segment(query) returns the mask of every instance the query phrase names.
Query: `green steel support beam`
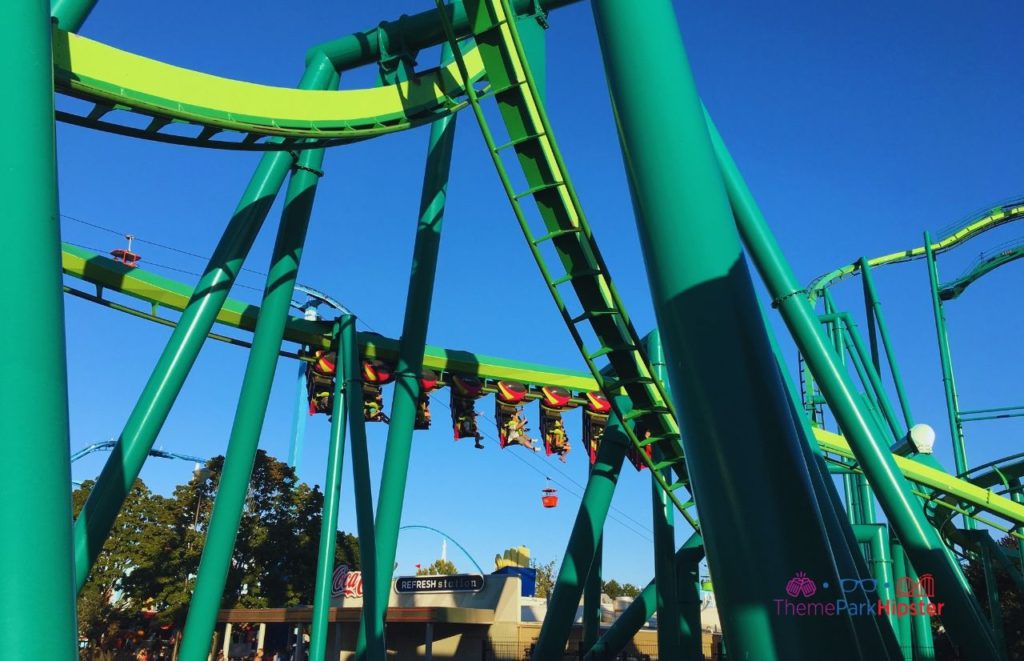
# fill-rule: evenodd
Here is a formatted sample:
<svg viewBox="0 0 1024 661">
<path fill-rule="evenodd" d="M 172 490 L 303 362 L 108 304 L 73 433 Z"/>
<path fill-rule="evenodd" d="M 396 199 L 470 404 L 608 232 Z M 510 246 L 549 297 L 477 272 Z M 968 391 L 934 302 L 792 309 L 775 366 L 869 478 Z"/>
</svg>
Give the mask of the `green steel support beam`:
<svg viewBox="0 0 1024 661">
<path fill-rule="evenodd" d="M 360 551 L 360 567 L 364 580 L 363 612 L 376 612 L 377 594 L 373 587 L 376 574 L 376 554 L 373 499 L 365 422 L 361 397 L 347 397 L 347 414 L 349 427 L 358 538 Z M 344 379 L 349 392 L 361 392 L 361 356 L 354 324 L 341 327 L 341 345 L 347 348 L 348 354 L 344 363 Z M 382 628 L 368 638 L 372 645 L 382 646 L 384 632 Z M 359 637 L 367 638 L 364 628 L 369 621 L 365 618 L 361 618 Z"/>
<path fill-rule="evenodd" d="M 795 425 L 802 434 L 801 450 L 810 475 L 835 564 L 840 576 L 863 578 L 868 576 L 866 563 L 857 543 L 855 534 L 832 481 L 820 447 L 808 419 L 800 414 L 799 394 L 789 375 L 783 355 L 773 333 L 768 331 L 776 361 L 776 372 L 789 394 L 789 409 Z M 881 627 L 877 617 L 849 617 L 856 634 L 861 656 L 870 659 L 897 659 L 899 655 L 898 642 L 888 626 Z M 868 602 L 869 598 L 863 586 L 859 586 L 852 594 L 842 593 L 842 598 L 861 603 Z M 859 504 L 861 496 L 858 492 L 857 499 Z M 858 516 L 863 516 L 863 512 L 858 510 Z"/>
<path fill-rule="evenodd" d="M 811 305 L 804 295 L 737 167 L 709 118 L 708 123 L 737 223 L 748 251 L 758 268 L 775 305 L 780 311 L 799 349 L 808 362 L 855 456 L 872 486 L 889 521 L 899 535 L 912 562 L 919 572 L 932 574 L 935 578 L 937 599 L 946 603 L 945 624 L 956 642 L 983 658 L 999 658 L 999 654 L 978 603 L 957 563 L 948 555 L 936 530 L 930 525 L 910 483 L 899 471 L 894 458 L 883 441 L 883 435 L 857 400 L 853 384 L 830 348 Z"/>
<path fill-rule="evenodd" d="M 774 363 L 697 94 L 673 8 L 670 0 L 593 0 L 593 9 L 632 195 L 645 264 L 683 429 L 682 440 L 694 495 L 702 516 L 702 532 L 711 566 L 730 655 L 761 659 L 818 659 L 828 649 L 854 659 L 857 647 L 851 623 L 841 618 L 784 618 L 773 615 L 773 600 L 796 571 L 804 571 L 831 582 L 838 580 L 821 520 L 813 504 L 813 491 Z"/>
<path fill-rule="evenodd" d="M 607 630 L 584 657 L 585 661 L 611 661 L 617 658 L 622 651 L 635 635 L 651 618 L 655 614 L 657 602 L 656 580 L 652 580 Z M 693 567 L 697 566 L 704 557 L 703 539 L 699 533 L 693 533 L 675 555 L 677 575 L 689 575 Z M 697 639 L 700 640 L 699 615 L 698 610 L 698 623 Z"/>
<path fill-rule="evenodd" d="M 294 156 L 288 152 L 269 152 L 263 155 L 227 227 L 161 355 L 86 503 L 74 524 L 77 590 L 81 589 L 123 503 L 160 431 L 209 332 L 285 178 L 294 163 Z M 300 83 L 302 89 L 327 89 L 336 73 L 324 58 L 307 67 Z M 279 320 L 283 325 L 287 314 L 287 307 Z"/>
<path fill-rule="evenodd" d="M 242 516 L 285 329 L 324 154 L 323 148 L 302 151 L 289 183 L 285 203 L 267 276 L 261 309 L 248 359 L 209 526 L 186 621 L 180 653 L 182 661 L 200 661 L 207 657 L 231 562 L 239 524 Z M 332 72 L 329 76 L 330 87 L 337 87 L 338 75 Z"/>
<path fill-rule="evenodd" d="M 958 399 L 951 362 L 951 356 L 945 315 L 942 303 L 938 293 L 939 283 L 935 254 L 930 243 L 930 234 L 925 231 L 926 251 L 929 280 L 939 352 L 941 370 L 953 451 L 956 474 L 961 475 L 968 470 L 966 455 L 964 435 L 960 419 Z M 970 520 L 965 517 L 965 523 Z"/>
<path fill-rule="evenodd" d="M 933 634 L 931 624 L 931 616 L 925 613 L 912 618 L 913 653 L 915 661 L 934 661 L 935 655 Z M 919 577 L 916 571 L 910 565 L 909 570 L 909 574 L 915 584 L 919 581 Z"/>
<path fill-rule="evenodd" d="M 1011 499 L 1017 503 L 1024 504 L 1024 489 L 1020 478 L 1016 478 L 1011 480 L 1008 486 L 1011 488 Z M 1020 565 L 1020 570 L 1023 576 L 1024 574 L 1024 543 L 1020 543 L 1019 539 L 1018 548 L 1018 557 Z"/>
<path fill-rule="evenodd" d="M 703 631 L 701 619 L 702 599 L 701 595 L 700 558 L 691 553 L 685 556 L 674 566 L 677 582 L 677 593 L 680 615 L 680 628 L 678 632 L 680 643 L 680 661 L 703 661 Z M 702 545 L 702 539 L 696 533 L 684 544 L 684 548 L 692 548 L 693 544 Z M 661 621 L 659 615 L 659 627 Z"/>
<path fill-rule="evenodd" d="M 78 32 L 99 0 L 51 0 L 51 16 L 55 24 L 61 29 L 73 33 Z"/>
<path fill-rule="evenodd" d="M 1003 633 L 1003 618 L 998 585 L 993 565 L 992 545 L 983 543 L 981 547 L 980 559 L 983 571 L 989 616 L 994 637 L 1000 649 L 1005 651 L 1005 643 Z"/>
<path fill-rule="evenodd" d="M 900 371 L 892 347 L 884 317 L 880 300 L 874 282 L 871 268 L 866 259 L 862 258 L 860 267 L 865 291 L 865 296 L 877 322 L 878 333 L 880 334 L 888 365 L 907 429 L 911 428 L 914 424 L 913 417 L 910 410 L 909 401 L 904 388 Z M 876 364 L 876 371 L 880 373 L 880 367 Z"/>
<path fill-rule="evenodd" d="M 875 582 L 879 601 L 887 606 L 887 618 L 902 649 L 903 642 L 900 638 L 900 631 L 898 621 L 895 594 L 895 580 L 893 572 L 893 559 L 890 552 L 889 529 L 885 524 L 863 524 L 853 527 L 859 542 L 870 544 L 871 551 L 870 563 Z"/>
<path fill-rule="evenodd" d="M 681 635 L 684 624 L 681 619 L 677 578 L 675 568 L 675 530 L 672 504 L 652 475 L 652 525 L 658 625 L 658 653 L 660 658 L 682 659 Z M 671 397 L 672 392 L 667 371 L 665 354 L 658 329 L 654 329 L 644 340 L 653 375 L 662 381 L 666 393 Z M 654 461 L 662 461 L 664 457 L 659 449 L 654 448 Z M 670 469 L 664 469 L 665 478 L 671 484 Z"/>
<path fill-rule="evenodd" d="M 382 34 L 389 44 L 402 44 L 410 51 L 419 51 L 444 43 L 446 39 L 441 18 L 436 10 L 429 10 L 411 16 L 405 15 L 394 21 L 384 21 L 379 26 L 318 45 L 308 51 L 307 60 L 319 52 L 323 52 L 340 71 L 377 62 L 381 53 L 380 47 Z M 580 0 L 512 0 L 510 4 L 517 15 L 521 17 L 533 15 L 538 7 L 545 12 L 576 3 Z M 461 0 L 448 3 L 446 10 L 454 32 L 459 39 L 471 36 L 471 28 L 464 4 Z"/>
<path fill-rule="evenodd" d="M 603 532 L 597 542 L 594 554 L 594 558 L 584 586 L 583 597 L 583 616 L 580 652 L 586 654 L 593 646 L 599 638 L 602 615 L 601 598 L 603 583 L 602 579 L 603 557 Z"/>
<path fill-rule="evenodd" d="M 350 314 L 344 314 L 335 321 L 333 336 L 337 338 L 336 351 L 335 389 L 333 402 L 331 428 L 324 488 L 324 502 L 317 564 L 309 650 L 309 659 L 323 659 L 326 654 L 327 631 L 335 557 L 344 456 L 345 436 L 349 399 L 361 400 L 361 391 L 353 388 L 346 376 L 354 371 L 344 363 L 350 360 L 351 349 L 343 343 L 347 340 L 351 341 L 354 334 L 342 332 L 342 326 L 355 327 L 355 317 Z"/>
<path fill-rule="evenodd" d="M 385 657 L 383 629 L 394 564 L 411 452 L 414 426 L 419 395 L 424 351 L 439 250 L 455 131 L 455 116 L 436 121 L 431 127 L 407 299 L 396 371 L 396 377 L 375 523 L 376 571 L 371 586 L 377 600 L 374 613 L 363 608 L 363 616 L 372 618 L 361 626 L 356 658 L 382 661 Z M 451 58 L 451 48 L 443 45 L 441 60 L 447 63 Z"/>
<path fill-rule="evenodd" d="M 0 432 L 6 460 L 6 474 L 0 486 L 0 525 L 6 534 L 0 558 L 4 570 L 0 592 L 0 639 L 8 653 L 21 659 L 77 659 L 77 633 L 70 528 L 70 471 L 65 330 L 60 269 L 60 232 L 55 147 L 51 36 L 48 6 L 44 0 L 0 1 L 0 85 L 11 91 L 3 105 L 2 118 L 10 123 L 0 155 L 0 215 L 4 224 L 5 247 L 10 250 L 0 265 L 0 295 L 9 307 L 0 326 L 3 368 L 0 374 Z M 20 323 L 14 310 L 15 301 L 30 301 L 32 323 Z M 39 396 L 45 392 L 46 404 L 41 410 Z"/>
<path fill-rule="evenodd" d="M 537 661 L 559 658 L 563 655 L 586 580 L 592 568 L 626 452 L 630 444 L 617 417 L 612 416 L 609 420 L 583 495 L 548 605 L 532 658 Z M 628 398 L 621 397 L 618 403 L 624 412 L 631 410 Z"/>
<path fill-rule="evenodd" d="M 912 655 L 913 651 L 912 633 L 911 616 L 896 617 L 897 633 L 904 661 L 913 661 Z M 894 581 L 909 576 L 909 565 L 904 551 L 896 535 L 890 535 L 890 542 Z M 909 612 L 910 599 L 908 595 L 900 596 L 897 591 L 896 600 L 901 608 Z"/>
</svg>

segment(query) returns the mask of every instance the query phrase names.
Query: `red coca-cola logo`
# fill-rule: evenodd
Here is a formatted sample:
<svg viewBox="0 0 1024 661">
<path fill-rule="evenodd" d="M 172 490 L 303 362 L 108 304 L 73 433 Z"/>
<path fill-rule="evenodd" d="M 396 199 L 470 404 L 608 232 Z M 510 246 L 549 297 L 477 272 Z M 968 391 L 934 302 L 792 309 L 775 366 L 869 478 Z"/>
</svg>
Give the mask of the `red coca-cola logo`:
<svg viewBox="0 0 1024 661">
<path fill-rule="evenodd" d="M 332 597 L 359 598 L 363 597 L 363 581 L 360 571 L 351 571 L 347 565 L 340 565 L 335 569 L 332 579 Z"/>
</svg>

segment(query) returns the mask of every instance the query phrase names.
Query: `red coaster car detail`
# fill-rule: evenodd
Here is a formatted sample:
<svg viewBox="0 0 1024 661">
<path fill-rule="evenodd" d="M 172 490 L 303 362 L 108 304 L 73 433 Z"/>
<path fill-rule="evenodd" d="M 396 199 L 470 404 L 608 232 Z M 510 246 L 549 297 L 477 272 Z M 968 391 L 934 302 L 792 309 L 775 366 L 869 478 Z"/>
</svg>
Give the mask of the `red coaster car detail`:
<svg viewBox="0 0 1024 661">
<path fill-rule="evenodd" d="M 475 410 L 475 400 L 483 394 L 483 384 L 477 377 L 452 375 L 451 395 L 450 404 L 453 427 L 453 434 L 456 441 L 462 438 L 475 438 L 475 448 L 482 449 L 482 436 L 479 432 L 477 421 L 478 414 Z"/>
<path fill-rule="evenodd" d="M 424 369 L 419 380 L 420 390 L 417 407 L 414 429 L 419 430 L 426 430 L 430 428 L 431 418 L 431 413 L 429 407 L 430 397 L 430 393 L 440 387 L 439 380 L 436 373 L 428 369 Z"/>
<path fill-rule="evenodd" d="M 603 394 L 598 392 L 586 393 L 587 403 L 583 412 L 583 442 L 587 448 L 591 465 L 595 463 L 598 450 L 608 421 L 611 404 Z"/>
<path fill-rule="evenodd" d="M 565 430 L 561 412 L 571 406 L 571 394 L 565 389 L 558 387 L 544 386 L 542 390 L 540 425 L 547 455 L 557 454 L 562 462 L 566 462 L 566 456 L 572 448 Z"/>
</svg>

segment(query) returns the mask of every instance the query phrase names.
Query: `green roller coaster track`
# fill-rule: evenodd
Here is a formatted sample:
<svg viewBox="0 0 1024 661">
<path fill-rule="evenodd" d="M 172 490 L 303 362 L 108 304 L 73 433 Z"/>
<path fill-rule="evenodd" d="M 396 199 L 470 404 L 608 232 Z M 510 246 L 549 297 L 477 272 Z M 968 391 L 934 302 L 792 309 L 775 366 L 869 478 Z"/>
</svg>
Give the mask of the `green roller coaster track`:
<svg viewBox="0 0 1024 661">
<path fill-rule="evenodd" d="M 16 470 L 2 485 L 4 528 L 13 534 L 0 554 L 6 580 L 0 636 L 19 658 L 64 659 L 76 656 L 75 596 L 85 580 L 207 337 L 249 349 L 247 367 L 180 651 L 186 661 L 206 659 L 278 357 L 305 358 L 312 349 L 336 350 L 338 357 L 309 658 L 325 658 L 330 582 L 345 443 L 350 443 L 366 595 L 355 658 L 382 661 L 388 656 L 384 625 L 399 532 L 421 369 L 433 369 L 448 386 L 454 376 L 477 376 L 491 393 L 499 380 L 522 383 L 536 400 L 544 387 L 565 388 L 576 405 L 598 391 L 611 403 L 611 415 L 582 499 L 533 658 L 562 659 L 581 597 L 584 604 L 583 649 L 589 659 L 610 659 L 657 610 L 661 658 L 700 659 L 699 590 L 690 580 L 703 556 L 711 566 L 730 658 L 873 659 L 931 658 L 931 628 L 916 622 L 912 630 L 886 618 L 771 618 L 771 601 L 796 569 L 838 586 L 841 578 L 895 578 L 885 564 L 936 580 L 935 600 L 949 605 L 942 625 L 970 658 L 1004 658 L 1000 621 L 987 618 L 954 556 L 982 560 L 989 575 L 995 562 L 1022 586 L 1024 554 L 1009 554 L 990 538 L 989 528 L 1024 541 L 1024 461 L 1019 454 L 967 470 L 949 355 L 940 308 L 980 277 L 1024 254 L 1018 244 L 982 258 L 961 277 L 940 287 L 933 257 L 1024 216 L 1024 199 L 991 208 L 925 246 L 845 265 L 801 290 L 729 152 L 699 100 L 670 0 L 592 0 L 659 328 L 642 339 L 628 313 L 587 219 L 547 115 L 529 42 L 552 11 L 574 0 L 438 0 L 422 13 L 309 49 L 300 85 L 292 90 L 213 76 L 132 54 L 76 34 L 95 2 L 57 0 L 52 20 L 29 1 L 0 7 L 0 44 L 5 60 L 0 86 L 20 90 L 5 118 L 21 128 L 2 158 L 12 254 L 0 281 L 38 302 L 38 321 L 30 328 L 0 328 L 0 347 L 40 346 L 47 357 L 29 364 L 25 350 L 7 350 L 0 404 L 5 439 L 32 425 L 40 441 L 18 455 L 31 472 Z M 265 152 L 204 273 L 194 288 L 60 241 L 53 142 L 54 119 L 147 140 Z M 287 314 L 325 149 L 430 124 L 431 132 L 410 288 L 401 340 L 356 331 L 353 315 L 317 322 Z M 471 111 L 530 252 L 588 372 L 577 372 L 425 344 L 457 112 Z M 68 430 L 61 299 L 55 286 L 62 270 L 64 293 L 175 329 L 71 533 L 67 528 Z M 921 258 L 928 259 L 958 471 L 952 476 L 914 442 L 917 437 L 871 279 L 871 268 Z M 624 458 L 630 450 L 651 474 L 656 576 L 642 597 L 607 631 L 598 627 L 602 532 Z M 393 363 L 405 395 L 395 397 L 379 494 L 372 493 L 357 364 L 364 358 Z M 287 195 L 263 300 L 259 307 L 227 296 L 286 177 Z M 745 248 L 799 350 L 803 408 L 790 387 L 744 263 Z M 869 352 L 849 315 L 837 309 L 827 287 L 862 272 L 869 317 Z M 341 71 L 377 62 L 387 74 L 376 88 L 337 91 Z M 881 383 L 876 329 L 882 336 L 904 418 L 901 423 Z M 442 45 L 440 66 L 416 71 L 390 44 L 413 50 Z M 32 420 L 25 392 L 59 390 L 52 420 Z M 674 549 L 676 511 L 694 531 L 682 549 Z M 826 404 L 846 436 L 825 431 L 817 412 Z M 28 635 L 44 608 L 53 636 Z M 848 352 L 861 384 L 856 387 L 844 363 Z M 841 501 L 832 474 L 841 474 L 847 497 Z M 131 114 L 150 118 L 147 127 L 126 120 Z M 826 315 L 813 312 L 817 297 L 825 298 Z M 688 196 L 674 193 L 681 180 L 692 188 Z M 875 521 L 876 497 L 888 522 Z"/>
</svg>

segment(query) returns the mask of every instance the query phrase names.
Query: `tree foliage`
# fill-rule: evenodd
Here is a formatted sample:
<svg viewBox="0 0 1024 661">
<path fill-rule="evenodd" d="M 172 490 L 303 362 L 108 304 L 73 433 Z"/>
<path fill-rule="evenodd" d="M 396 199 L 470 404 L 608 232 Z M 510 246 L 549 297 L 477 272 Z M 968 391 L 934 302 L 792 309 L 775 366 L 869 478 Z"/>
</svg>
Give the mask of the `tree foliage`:
<svg viewBox="0 0 1024 661">
<path fill-rule="evenodd" d="M 417 569 L 416 576 L 427 575 L 454 575 L 459 573 L 454 563 L 446 559 L 437 559 L 430 565 L 424 568 Z"/>
<path fill-rule="evenodd" d="M 80 635 L 96 643 L 124 628 L 133 629 L 143 621 L 142 610 L 149 611 L 156 623 L 180 628 L 184 623 L 224 461 L 223 457 L 216 457 L 187 483 L 177 486 L 169 498 L 154 494 L 138 479 L 121 511 L 78 601 Z M 320 489 L 299 482 L 292 468 L 259 450 L 256 458 L 223 595 L 222 608 L 284 607 L 312 603 L 324 497 Z M 344 563 L 355 570 L 360 566 L 357 538 L 338 531 L 335 564 Z M 86 482 L 72 494 L 74 513 L 79 513 L 94 483 Z"/>
<path fill-rule="evenodd" d="M 553 590 L 555 579 L 555 561 L 552 560 L 545 564 L 540 563 L 535 560 L 531 560 L 530 566 L 536 570 L 536 589 L 535 596 L 541 598 L 548 598 Z"/>
<path fill-rule="evenodd" d="M 602 592 L 608 595 L 610 598 L 615 599 L 622 596 L 636 598 L 640 593 L 640 588 L 630 583 L 620 584 L 613 579 L 602 583 Z"/>
</svg>

